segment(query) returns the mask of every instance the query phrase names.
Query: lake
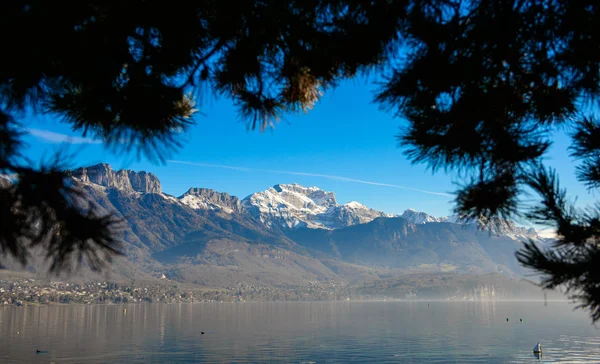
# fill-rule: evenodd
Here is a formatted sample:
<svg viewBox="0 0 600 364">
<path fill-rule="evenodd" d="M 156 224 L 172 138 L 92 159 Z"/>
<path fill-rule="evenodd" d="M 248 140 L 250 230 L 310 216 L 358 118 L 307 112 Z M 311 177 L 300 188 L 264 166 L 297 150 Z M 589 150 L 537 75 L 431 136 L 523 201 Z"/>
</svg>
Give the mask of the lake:
<svg viewBox="0 0 600 364">
<path fill-rule="evenodd" d="M 244 363 L 280 362 L 285 363 L 433 363 L 452 362 L 463 363 L 600 362 L 600 334 L 583 311 L 573 311 L 573 304 L 550 301 L 545 307 L 544 302 L 361 302 L 225 303 L 118 305 L 27 307 L 0 307 L 0 363 Z M 543 346 L 543 356 L 538 360 L 531 351 L 538 340 Z"/>
</svg>

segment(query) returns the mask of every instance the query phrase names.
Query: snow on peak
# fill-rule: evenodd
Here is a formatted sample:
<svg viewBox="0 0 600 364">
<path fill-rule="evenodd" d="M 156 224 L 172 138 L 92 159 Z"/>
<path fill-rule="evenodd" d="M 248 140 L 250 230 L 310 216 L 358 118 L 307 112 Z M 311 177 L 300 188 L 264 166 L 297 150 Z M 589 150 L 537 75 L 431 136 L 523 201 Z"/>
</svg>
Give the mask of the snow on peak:
<svg viewBox="0 0 600 364">
<path fill-rule="evenodd" d="M 428 214 L 424 212 L 419 212 L 414 209 L 410 208 L 406 210 L 399 216 L 415 224 L 422 224 L 434 222 L 444 222 L 447 220 L 444 218 L 439 218 Z"/>
<path fill-rule="evenodd" d="M 489 219 L 489 220 L 481 218 L 476 222 L 481 228 L 488 229 L 497 235 L 506 236 L 514 240 L 524 241 L 528 241 L 529 239 L 538 240 L 542 238 L 534 228 L 518 226 L 512 221 L 498 218 Z"/>
<path fill-rule="evenodd" d="M 195 210 L 219 210 L 228 213 L 241 212 L 242 208 L 239 199 L 226 193 L 220 193 L 214 190 L 205 188 L 190 188 L 186 193 L 179 197 L 179 201 Z"/>
<path fill-rule="evenodd" d="M 469 221 L 461 220 L 458 215 L 445 216 L 441 217 L 437 217 L 418 210 L 412 208 L 408 208 L 399 216 L 415 224 L 423 224 L 437 222 L 442 222 L 458 224 L 467 224 L 472 223 Z"/>
<path fill-rule="evenodd" d="M 484 220 L 486 219 L 472 220 L 468 220 L 460 219 L 459 215 L 454 215 L 443 217 L 436 217 L 423 212 L 418 211 L 408 208 L 410 209 L 405 210 L 401 217 L 415 224 L 424 224 L 429 223 L 442 222 L 465 225 L 477 224 L 481 228 L 488 229 L 497 235 L 509 237 L 514 240 L 525 241 L 532 239 L 537 240 L 541 238 L 536 229 L 518 226 L 514 222 L 506 220 L 500 219 Z"/>
<path fill-rule="evenodd" d="M 269 226 L 282 226 L 286 228 L 296 228 L 303 227 L 333 229 L 370 221 L 377 217 L 388 216 L 387 214 L 371 209 L 355 201 L 342 205 L 338 204 L 333 192 L 324 191 L 316 186 L 307 187 L 295 183 L 291 184 L 278 184 L 264 191 L 255 193 L 245 198 L 242 202 L 243 207 L 253 216 Z"/>
<path fill-rule="evenodd" d="M 352 201 L 342 205 L 349 208 L 356 209 L 369 209 L 366 206 L 356 201 Z"/>
<path fill-rule="evenodd" d="M 333 205 L 338 205 L 333 192 L 327 192 L 315 186 L 311 187 L 305 187 L 296 183 L 290 184 L 278 184 L 267 190 L 273 194 L 277 194 L 288 203 L 298 208 L 307 208 L 313 210 L 321 208 L 326 209 Z"/>
</svg>

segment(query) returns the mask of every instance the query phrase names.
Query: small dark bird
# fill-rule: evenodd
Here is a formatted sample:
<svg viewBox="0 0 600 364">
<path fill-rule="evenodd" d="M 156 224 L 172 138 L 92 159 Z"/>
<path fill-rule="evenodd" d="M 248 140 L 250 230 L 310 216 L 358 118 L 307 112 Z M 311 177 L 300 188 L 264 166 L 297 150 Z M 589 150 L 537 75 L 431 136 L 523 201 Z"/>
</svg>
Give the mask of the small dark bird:
<svg viewBox="0 0 600 364">
<path fill-rule="evenodd" d="M 202 335 L 206 333 L 202 332 L 201 332 Z"/>
</svg>

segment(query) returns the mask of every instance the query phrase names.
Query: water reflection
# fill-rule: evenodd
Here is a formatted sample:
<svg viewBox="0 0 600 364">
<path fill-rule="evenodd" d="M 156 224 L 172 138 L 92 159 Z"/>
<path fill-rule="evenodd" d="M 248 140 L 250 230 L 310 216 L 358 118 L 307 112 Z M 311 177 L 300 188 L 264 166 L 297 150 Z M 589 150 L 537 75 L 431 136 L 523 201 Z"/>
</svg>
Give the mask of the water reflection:
<svg viewBox="0 0 600 364">
<path fill-rule="evenodd" d="M 128 305 L 126 315 L 120 305 L 0 308 L 0 361 L 10 363 L 35 362 L 97 363 L 110 361 L 138 363 L 155 362 L 376 362 L 521 362 L 542 361 L 542 356 L 531 357 L 533 345 L 539 341 L 544 348 L 544 362 L 568 359 L 572 362 L 600 362 L 600 335 L 583 312 L 572 312 L 572 306 L 554 302 L 545 307 L 543 302 L 433 302 L 429 304 L 425 302 L 317 302 L 310 303 L 239 303 L 159 305 Z M 47 350 L 48 354 L 36 355 L 36 350 Z"/>
</svg>

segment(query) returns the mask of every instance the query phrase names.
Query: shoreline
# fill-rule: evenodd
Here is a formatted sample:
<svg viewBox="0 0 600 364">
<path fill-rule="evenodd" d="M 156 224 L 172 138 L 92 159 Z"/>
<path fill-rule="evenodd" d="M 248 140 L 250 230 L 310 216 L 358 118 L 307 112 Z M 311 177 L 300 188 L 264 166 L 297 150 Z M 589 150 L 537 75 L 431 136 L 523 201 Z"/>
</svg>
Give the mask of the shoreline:
<svg viewBox="0 0 600 364">
<path fill-rule="evenodd" d="M 46 304 L 34 303 L 28 303 L 20 305 L 14 304 L 0 304 L 0 308 L 7 307 L 21 308 L 30 307 L 59 307 L 82 306 L 128 306 L 157 305 L 185 305 L 208 304 L 246 304 L 267 303 L 271 304 L 294 303 L 392 303 L 520 303 L 532 303 L 536 302 L 545 303 L 563 303 L 578 304 L 570 300 L 563 300 L 555 299 L 549 300 L 527 299 L 487 300 L 444 300 L 440 299 L 424 300 L 399 300 L 382 299 L 380 300 L 374 299 L 372 300 L 289 300 L 267 301 L 263 300 L 247 301 L 209 301 L 187 302 L 139 302 L 117 303 L 50 303 Z"/>
</svg>

